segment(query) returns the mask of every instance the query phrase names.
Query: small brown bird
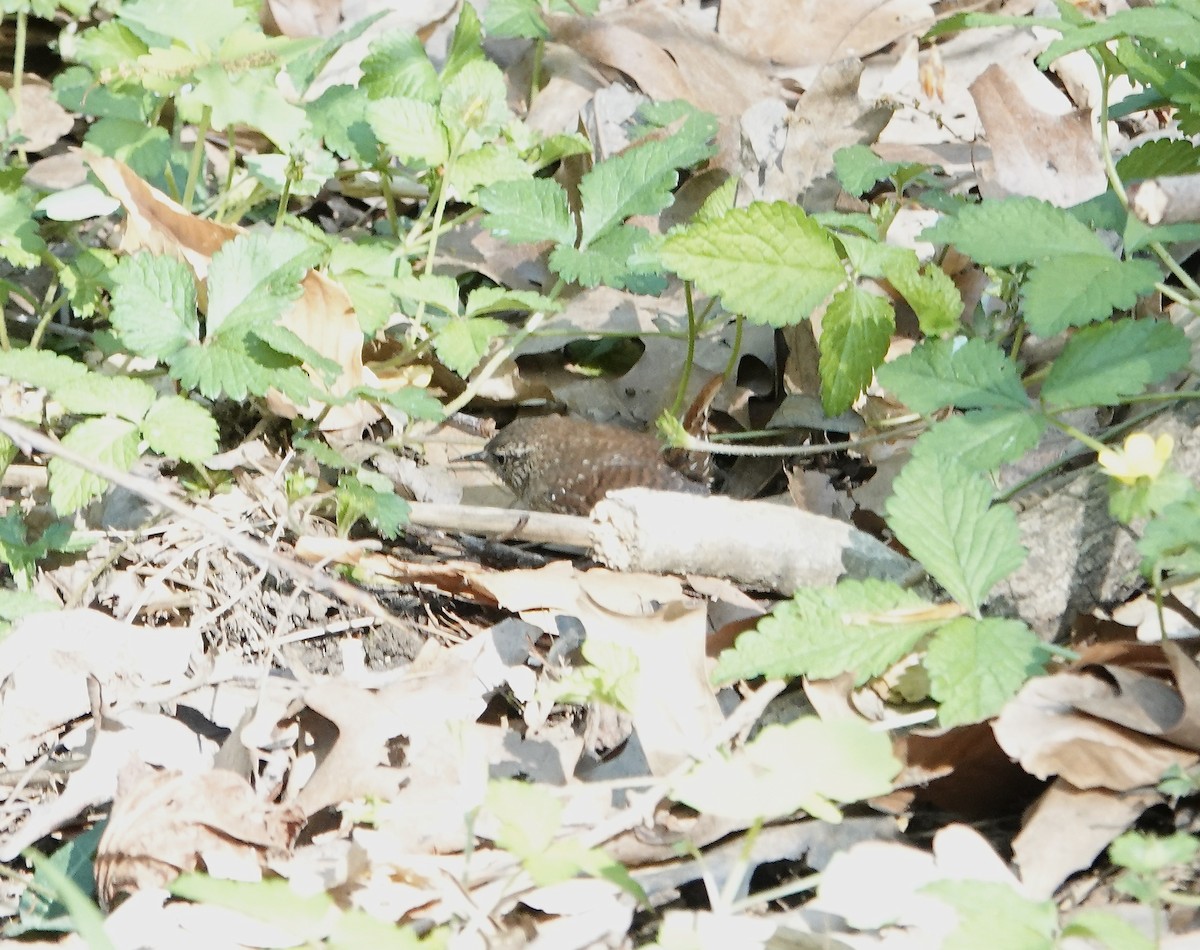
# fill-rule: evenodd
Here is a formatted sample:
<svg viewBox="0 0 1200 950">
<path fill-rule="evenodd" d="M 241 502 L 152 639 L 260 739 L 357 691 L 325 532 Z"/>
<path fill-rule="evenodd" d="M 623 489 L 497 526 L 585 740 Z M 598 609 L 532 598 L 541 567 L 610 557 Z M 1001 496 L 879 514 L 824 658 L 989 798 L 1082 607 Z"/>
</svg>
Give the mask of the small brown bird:
<svg viewBox="0 0 1200 950">
<path fill-rule="evenodd" d="M 707 495 L 708 485 L 685 476 L 663 458 L 663 447 L 655 436 L 563 416 L 542 416 L 517 419 L 489 441 L 480 455 L 528 509 L 584 516 L 610 491 L 634 486 Z"/>
</svg>

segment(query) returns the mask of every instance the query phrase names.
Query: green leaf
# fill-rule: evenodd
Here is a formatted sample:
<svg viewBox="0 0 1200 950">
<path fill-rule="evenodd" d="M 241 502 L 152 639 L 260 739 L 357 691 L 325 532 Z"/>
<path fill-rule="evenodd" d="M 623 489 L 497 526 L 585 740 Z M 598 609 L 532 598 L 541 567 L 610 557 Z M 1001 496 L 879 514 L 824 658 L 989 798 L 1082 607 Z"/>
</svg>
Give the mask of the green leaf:
<svg viewBox="0 0 1200 950">
<path fill-rule="evenodd" d="M 823 720 L 805 716 L 785 725 L 769 724 L 752 740 L 726 760 L 712 759 L 699 764 L 673 786 L 670 796 L 709 816 L 729 818 L 746 823 L 779 818 L 803 809 L 819 819 L 836 822 L 842 817 L 833 802 L 850 803 L 889 792 L 901 765 L 893 755 L 890 737 L 857 720 Z"/>
<path fill-rule="evenodd" d="M 1117 37 L 1130 36 L 1155 41 L 1186 56 L 1200 56 L 1200 44 L 1196 39 L 1200 25 L 1195 17 L 1160 3 L 1152 8 L 1120 10 L 1107 16 L 1103 21 L 1093 22 L 1063 31 L 1063 35 L 1052 43 L 1037 58 L 1038 66 L 1044 68 L 1055 60 L 1073 51 L 1101 45 Z"/>
<path fill-rule="evenodd" d="M 93 415 L 114 415 L 139 424 L 156 399 L 156 393 L 150 385 L 136 378 L 121 376 L 104 376 L 97 373 L 90 373 L 55 387 L 54 398 L 70 413 Z"/>
<path fill-rule="evenodd" d="M 1113 257 L 1097 235 L 1067 212 L 1044 201 L 1025 197 L 1018 197 L 962 207 L 954 217 L 944 217 L 920 235 L 921 240 L 951 244 L 980 264 L 1005 267 L 1066 255 L 1095 255 Z"/>
<path fill-rule="evenodd" d="M 146 39 L 161 38 L 173 40 L 190 49 L 214 51 L 219 49 L 226 37 L 250 22 L 250 10 L 244 5 L 239 5 L 229 0 L 211 0 L 202 5 L 182 6 L 170 0 L 138 0 L 121 6 L 120 21 Z"/>
<path fill-rule="evenodd" d="M 394 285 L 397 296 L 414 303 L 424 303 L 447 315 L 457 315 L 460 309 L 459 287 L 455 279 L 447 275 L 435 274 L 420 274 L 396 279 Z"/>
<path fill-rule="evenodd" d="M 494 339 L 507 331 L 508 327 L 503 321 L 490 317 L 470 318 L 454 317 L 436 332 L 433 338 L 434 349 L 441 361 L 451 370 L 464 378 L 479 364 Z"/>
<path fill-rule="evenodd" d="M 52 393 L 57 387 L 86 376 L 89 372 L 84 365 L 64 356 L 45 350 L 16 349 L 12 350 L 0 350 L 0 375 Z"/>
<path fill-rule="evenodd" d="M 1033 268 L 1022 289 L 1025 317 L 1030 329 L 1042 336 L 1051 336 L 1071 326 L 1080 326 L 1107 318 L 1117 309 L 1130 310 L 1140 297 L 1154 289 L 1161 276 L 1158 267 L 1148 260 L 1118 260 L 1110 254 L 1063 254 Z"/>
<path fill-rule="evenodd" d="M 1087 405 L 1115 405 L 1186 366 L 1189 358 L 1189 344 L 1182 330 L 1166 321 L 1122 319 L 1114 322 L 1083 328 L 1072 336 L 1062 353 L 1053 364 L 1042 389 L 1042 402 L 1056 410 Z"/>
<path fill-rule="evenodd" d="M 553 250 L 549 258 L 550 268 L 565 280 L 579 283 L 587 288 L 603 283 L 618 288 L 627 286 L 638 272 L 637 265 L 643 249 L 651 241 L 648 232 L 639 227 L 625 225 L 608 232 L 585 249 L 578 249 L 569 244 L 561 244 Z"/>
<path fill-rule="evenodd" d="M 890 301 L 853 284 L 836 294 L 825 312 L 819 344 L 822 403 L 824 411 L 831 417 L 846 411 L 870 383 L 877 367 L 882 363 L 895 328 L 894 313 Z"/>
<path fill-rule="evenodd" d="M 441 74 L 441 82 L 444 87 L 458 77 L 467 66 L 486 61 L 483 46 L 483 36 L 480 22 L 476 11 L 470 3 L 464 3 L 449 46 Z"/>
<path fill-rule="evenodd" d="M 927 336 L 949 335 L 958 329 L 963 309 L 963 302 L 957 287 L 947 274 L 936 264 L 930 263 L 923 268 L 913 266 L 907 261 L 902 264 L 885 264 L 884 274 L 896 290 L 900 292 L 917 316 L 920 329 Z"/>
<path fill-rule="evenodd" d="M 47 252 L 46 244 L 40 235 L 37 224 L 33 219 L 33 203 L 27 190 L 23 188 L 15 192 L 9 191 L 0 192 L 0 257 L 16 267 L 27 269 L 35 267 L 41 260 L 41 256 Z"/>
<path fill-rule="evenodd" d="M 1014 462 L 1036 446 L 1047 424 L 1045 418 L 1026 411 L 998 409 L 973 411 L 937 422 L 918 439 L 912 450 L 914 457 L 926 455 L 956 458 L 970 468 L 983 472 L 993 471 L 1006 462 Z"/>
<path fill-rule="evenodd" d="M 267 233 L 238 236 L 226 243 L 213 255 L 208 274 L 209 300 L 207 315 L 207 335 L 209 339 L 227 333 L 242 334 L 253 327 L 274 322 L 301 293 L 300 282 L 305 272 L 316 263 L 321 251 L 295 231 L 272 231 Z"/>
<path fill-rule="evenodd" d="M 1144 558 L 1142 569 L 1148 576 L 1156 567 L 1162 570 L 1184 573 L 1200 573 L 1200 498 L 1190 497 L 1178 501 L 1166 508 L 1159 517 L 1151 519 L 1147 524 L 1137 546 Z"/>
<path fill-rule="evenodd" d="M 358 520 L 364 518 L 385 538 L 391 540 L 399 536 L 402 528 L 408 522 L 410 510 L 408 503 L 389 490 L 385 491 L 367 485 L 359 478 L 349 475 L 342 475 L 339 479 L 336 493 L 337 521 L 341 533 L 345 535 Z"/>
<path fill-rule="evenodd" d="M 117 256 L 102 248 L 86 248 L 70 260 L 61 275 L 64 288 L 69 292 L 71 309 L 81 317 L 90 317 L 94 315 L 103 290 L 111 290 L 110 274 L 118 262 Z"/>
<path fill-rule="evenodd" d="M 358 85 L 372 99 L 395 98 L 420 101 L 429 104 L 436 103 L 441 93 L 441 87 L 437 73 L 418 37 L 409 32 L 395 32 L 384 35 L 370 44 L 368 55 L 361 62 L 362 76 Z"/>
<path fill-rule="evenodd" d="M 881 674 L 913 650 L 924 637 L 944 622 L 944 618 L 921 615 L 934 606 L 919 596 L 888 582 L 872 581 L 842 581 L 835 588 L 799 590 L 790 601 L 778 604 L 771 615 L 761 620 L 756 629 L 739 635 L 733 648 L 722 651 L 713 676 L 719 682 L 759 677 L 782 678 L 804 675 L 814 679 L 829 679 L 853 671 L 856 687 Z"/>
<path fill-rule="evenodd" d="M 1057 909 L 1053 901 L 1034 901 L 1021 895 L 1006 883 L 978 880 L 939 880 L 922 887 L 919 893 L 935 897 L 953 907 L 958 915 L 958 926 L 941 944 L 942 950 L 978 950 L 981 946 L 993 950 L 1053 950 L 1058 945 L 1055 939 L 1058 925 Z"/>
<path fill-rule="evenodd" d="M 349 158 L 366 165 L 372 165 L 378 160 L 379 144 L 367 118 L 368 99 L 360 89 L 347 85 L 336 85 L 328 88 L 315 100 L 307 104 L 306 110 L 315 134 L 323 140 L 327 148 L 345 158 Z"/>
<path fill-rule="evenodd" d="M 991 506 L 992 487 L 982 475 L 972 471 L 954 457 L 928 456 L 911 459 L 894 483 L 894 492 L 887 504 L 887 521 L 899 540 L 956 601 L 976 615 L 993 586 L 1023 563 L 1027 553 L 1020 543 L 1015 514 L 1005 506 Z"/>
<path fill-rule="evenodd" d="M 139 437 L 137 425 L 111 416 L 84 420 L 63 437 L 62 445 L 85 457 L 108 465 L 123 472 L 129 470 L 139 457 Z M 104 492 L 109 484 L 103 478 L 58 458 L 49 461 L 49 481 L 52 505 L 61 515 L 73 512 Z"/>
<path fill-rule="evenodd" d="M 662 107 L 671 107 L 669 114 L 686 114 L 683 125 L 667 138 L 650 140 L 598 164 L 581 179 L 579 189 L 582 202 L 581 225 L 583 246 L 588 246 L 632 215 L 654 215 L 670 205 L 673 199 L 671 193 L 678 180 L 678 169 L 691 167 L 711 156 L 716 150 L 710 141 L 716 130 L 712 117 L 694 110 L 684 112 L 671 103 L 662 103 Z"/>
<path fill-rule="evenodd" d="M 290 151 L 311 128 L 305 111 L 292 103 L 275 84 L 275 67 L 237 72 L 230 71 L 224 62 L 215 62 L 199 68 L 194 73 L 195 86 L 188 100 L 210 107 L 212 127 L 223 129 L 243 125 L 260 130 L 280 149 Z M 241 56 L 266 55 L 265 51 L 244 51 Z"/>
<path fill-rule="evenodd" d="M 202 463 L 216 453 L 218 446 L 218 427 L 211 413 L 197 403 L 179 396 L 168 396 L 157 401 L 150 409 L 141 425 L 141 433 L 151 449 L 161 455 L 197 464 Z"/>
<path fill-rule="evenodd" d="M 463 155 L 451 166 L 445 180 L 459 200 L 473 202 L 480 189 L 498 182 L 528 179 L 533 174 L 533 170 L 518 153 L 512 145 L 506 142 L 486 144 Z"/>
<path fill-rule="evenodd" d="M 848 193 L 857 197 L 863 195 L 872 189 L 877 182 L 890 178 L 897 171 L 904 166 L 900 163 L 886 161 L 880 158 L 866 145 L 855 145 L 840 149 L 834 153 L 834 167 L 839 181 Z"/>
<path fill-rule="evenodd" d="M 532 178 L 527 180 L 500 182 L 481 190 L 478 196 L 478 204 L 487 214 L 482 223 L 496 236 L 513 243 L 529 243 L 547 240 L 560 244 L 573 244 L 576 236 L 575 224 L 571 217 L 565 191 L 551 179 Z"/>
<path fill-rule="evenodd" d="M 484 17 L 484 23 L 488 35 L 499 38 L 549 39 L 550 34 L 541 14 L 541 10 L 536 0 L 493 0 L 488 4 Z"/>
<path fill-rule="evenodd" d="M 796 206 L 783 202 L 758 203 L 732 211 L 716 221 L 696 223 L 666 238 L 661 249 L 662 263 L 685 279 L 692 281 L 707 294 L 721 296 L 727 309 L 745 315 L 749 320 L 781 327 L 804 319 L 847 280 L 844 267 L 827 232 Z"/>
<path fill-rule="evenodd" d="M 480 287 L 469 292 L 464 309 L 464 316 L 474 317 L 500 313 L 541 311 L 547 313 L 554 313 L 562 310 L 562 304 L 543 295 L 532 291 L 509 290 L 504 287 Z"/>
<path fill-rule="evenodd" d="M 68 875 L 61 866 L 30 847 L 22 852 L 22 856 L 30 863 L 40 884 L 51 891 L 63 905 L 70 917 L 79 937 L 87 946 L 96 950 L 115 950 L 116 944 L 109 936 L 105 929 L 105 918 L 95 903 L 73 878 Z"/>
<path fill-rule="evenodd" d="M 1155 942 L 1144 934 L 1134 925 L 1111 911 L 1095 910 L 1082 910 L 1074 913 L 1061 931 L 1064 940 L 1078 939 L 1107 950 L 1156 950 Z"/>
<path fill-rule="evenodd" d="M 444 163 L 450 155 L 446 129 L 435 106 L 412 98 L 389 97 L 371 102 L 366 108 L 366 118 L 379 141 L 391 154 L 404 161 L 421 163 L 432 167 Z"/>
<path fill-rule="evenodd" d="M 909 353 L 881 366 L 878 371 L 879 382 L 916 413 L 927 414 L 947 406 L 962 408 L 1029 409 L 1030 403 L 1018 377 L 1016 367 L 997 346 L 980 339 L 964 340 L 960 337 L 951 340 L 933 339 L 924 341 Z"/>
<path fill-rule="evenodd" d="M 1186 139 L 1173 139 L 1161 138 L 1144 142 L 1120 158 L 1116 164 L 1117 175 L 1125 182 L 1161 176 L 1190 174 L 1200 170 L 1200 148 Z"/>
<path fill-rule="evenodd" d="M 494 138 L 512 117 L 507 104 L 507 88 L 502 71 L 489 60 L 476 59 L 464 64 L 454 77 L 445 84 L 440 103 L 441 118 L 452 143 L 464 143 L 469 148 L 474 148 Z"/>
<path fill-rule="evenodd" d="M 931 695 L 939 702 L 939 724 L 945 728 L 982 721 L 998 713 L 1027 680 L 1043 672 L 1049 655 L 1040 639 L 1020 621 L 998 618 L 958 618 L 939 630 L 930 641 L 924 661 L 930 680 Z"/>
<path fill-rule="evenodd" d="M 110 321 L 114 330 L 134 353 L 146 357 L 166 361 L 184 347 L 197 341 L 199 337 L 195 282 L 191 272 L 182 262 L 170 257 L 141 253 L 122 259 L 113 272 L 114 285 Z"/>
</svg>

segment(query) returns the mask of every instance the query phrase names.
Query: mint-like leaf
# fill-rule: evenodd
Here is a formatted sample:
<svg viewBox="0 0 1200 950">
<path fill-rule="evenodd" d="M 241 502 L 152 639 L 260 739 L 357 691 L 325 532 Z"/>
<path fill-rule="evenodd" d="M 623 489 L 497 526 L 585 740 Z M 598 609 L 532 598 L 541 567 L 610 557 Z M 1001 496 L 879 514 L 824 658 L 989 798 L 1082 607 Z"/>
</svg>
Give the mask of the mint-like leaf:
<svg viewBox="0 0 1200 950">
<path fill-rule="evenodd" d="M 62 444 L 82 456 L 108 465 L 121 471 L 128 471 L 138 459 L 139 438 L 138 427 L 129 421 L 113 417 L 86 419 L 63 437 Z M 104 492 L 108 483 L 101 477 L 58 458 L 52 458 L 48 465 L 51 502 L 56 511 L 63 515 L 73 512 Z"/>
<path fill-rule="evenodd" d="M 482 223 L 496 236 L 514 243 L 529 243 L 547 240 L 569 245 L 575 242 L 575 225 L 571 217 L 565 191 L 554 180 L 534 178 L 526 180 L 501 182 L 481 190 L 478 196 L 479 206 L 488 212 Z"/>
<path fill-rule="evenodd" d="M 156 393 L 150 385 L 139 379 L 122 376 L 113 377 L 92 373 L 59 385 L 53 390 L 54 398 L 70 413 L 93 415 L 114 415 L 139 424 L 155 401 Z"/>
<path fill-rule="evenodd" d="M 930 641 L 923 663 L 929 675 L 931 695 L 939 702 L 939 724 L 946 728 L 981 721 L 995 715 L 1028 679 L 1043 672 L 1049 656 L 1044 645 L 1026 625 L 1016 620 L 997 618 L 958 618 L 939 630 Z"/>
<path fill-rule="evenodd" d="M 825 312 L 819 344 L 822 404 L 827 416 L 836 416 L 848 409 L 870 382 L 887 351 L 895 325 L 894 313 L 890 301 L 883 297 L 870 293 L 856 285 L 851 285 L 836 294 Z"/>
<path fill-rule="evenodd" d="M 507 330 L 507 325 L 502 321 L 489 317 L 471 318 L 454 317 L 438 330 L 433 338 L 434 349 L 441 361 L 454 372 L 463 377 L 467 376 L 479 363 L 487 351 L 493 339 Z"/>
<path fill-rule="evenodd" d="M 113 272 L 114 287 L 110 320 L 114 330 L 126 345 L 137 355 L 168 362 L 183 347 L 198 341 L 199 331 L 194 277 L 185 264 L 173 258 L 140 253 L 122 259 Z"/>
<path fill-rule="evenodd" d="M 1114 310 L 1131 310 L 1139 297 L 1153 290 L 1161 275 L 1157 266 L 1148 260 L 1118 260 L 1108 253 L 1098 254 L 1063 254 L 1034 267 L 1022 289 L 1025 318 L 1031 330 L 1042 336 L 1051 336 L 1071 326 L 1080 326 L 1108 318 Z"/>
<path fill-rule="evenodd" d="M 221 247 L 213 256 L 208 273 L 209 301 L 207 316 L 207 335 L 209 339 L 226 331 L 226 322 L 230 333 L 243 333 L 254 327 L 274 322 L 301 293 L 300 281 L 304 274 L 319 258 L 320 250 L 297 232 L 274 231 L 269 233 L 238 236 Z"/>
<path fill-rule="evenodd" d="M 1065 211 L 1044 201 L 1022 197 L 987 202 L 963 207 L 952 217 L 944 217 L 920 235 L 921 240 L 954 245 L 960 251 L 981 264 L 1005 267 L 1073 254 L 1112 256 L 1108 249 L 1096 234 Z"/>
<path fill-rule="evenodd" d="M 449 140 L 438 110 L 434 105 L 412 98 L 389 97 L 371 102 L 365 109 L 366 118 L 377 139 L 393 155 L 404 161 L 436 166 L 445 162 L 449 156 Z"/>
<path fill-rule="evenodd" d="M 0 350 L 0 375 L 53 393 L 55 388 L 87 375 L 88 371 L 84 365 L 64 356 L 45 350 L 16 349 L 12 350 Z"/>
<path fill-rule="evenodd" d="M 361 64 L 363 74 L 358 85 L 374 100 L 392 97 L 435 103 L 440 95 L 441 87 L 437 73 L 418 37 L 411 33 L 397 31 L 383 36 L 371 43 L 368 53 Z"/>
<path fill-rule="evenodd" d="M 833 588 L 800 590 L 791 600 L 777 605 L 772 614 L 760 621 L 756 629 L 739 635 L 733 648 L 723 651 L 713 675 L 718 682 L 759 677 L 782 678 L 803 675 L 816 679 L 832 678 L 848 671 L 854 672 L 856 686 L 884 672 L 945 620 L 920 616 L 933 605 L 915 594 L 888 582 L 872 581 L 843 581 Z"/>
<path fill-rule="evenodd" d="M 992 489 L 986 478 L 953 458 L 927 456 L 911 459 L 894 483 L 894 493 L 887 503 L 887 522 L 899 539 L 956 601 L 976 615 L 993 586 L 1023 563 L 1027 553 L 1020 543 L 1015 514 L 1005 506 L 992 506 Z"/>
<path fill-rule="evenodd" d="M 1056 410 L 1089 405 L 1115 405 L 1186 366 L 1189 358 L 1189 344 L 1182 330 L 1166 321 L 1125 319 L 1083 328 L 1070 339 L 1062 353 L 1055 361 L 1042 388 L 1042 401 Z"/>
<path fill-rule="evenodd" d="M 195 402 L 179 396 L 169 396 L 158 400 L 150 409 L 141 424 L 141 433 L 152 450 L 164 456 L 198 464 L 203 462 L 216 453 L 218 446 L 218 427 L 210 412 Z"/>
<path fill-rule="evenodd" d="M 952 333 L 958 328 L 963 309 L 963 301 L 955 284 L 945 272 L 933 262 L 923 268 L 915 267 L 907 260 L 902 263 L 885 263 L 884 274 L 896 290 L 900 292 L 917 316 L 920 329 L 926 336 L 937 336 Z"/>
<path fill-rule="evenodd" d="M 1047 423 L 1043 417 L 1025 411 L 1000 409 L 973 411 L 937 422 L 918 439 L 911 450 L 914 457 L 929 455 L 956 458 L 973 469 L 984 472 L 993 471 L 1006 462 L 1016 461 L 1037 444 Z"/>
<path fill-rule="evenodd" d="M 952 340 L 931 339 L 923 342 L 907 354 L 878 368 L 879 381 L 915 412 L 926 414 L 947 406 L 962 408 L 1028 409 L 1029 400 L 1017 375 L 1016 367 L 997 346 L 982 340 L 956 338 Z"/>
<path fill-rule="evenodd" d="M 707 294 L 721 296 L 727 309 L 742 314 L 753 321 L 779 327 L 801 321 L 847 280 L 844 267 L 827 232 L 797 207 L 782 201 L 769 204 L 758 203 L 733 211 L 714 221 L 697 223 L 667 237 L 661 248 L 662 263 L 685 279 L 693 281 Z"/>
</svg>

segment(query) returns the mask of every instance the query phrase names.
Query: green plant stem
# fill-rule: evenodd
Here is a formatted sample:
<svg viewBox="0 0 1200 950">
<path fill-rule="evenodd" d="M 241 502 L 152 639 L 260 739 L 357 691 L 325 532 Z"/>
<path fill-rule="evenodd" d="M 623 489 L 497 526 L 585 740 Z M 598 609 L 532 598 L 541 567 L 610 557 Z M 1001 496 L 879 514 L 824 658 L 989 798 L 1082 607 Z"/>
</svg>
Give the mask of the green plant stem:
<svg viewBox="0 0 1200 950">
<path fill-rule="evenodd" d="M 380 191 L 384 201 L 386 218 L 389 223 L 393 236 L 399 237 L 398 215 L 396 209 L 395 197 L 392 187 L 391 176 L 387 162 L 381 159 L 379 164 L 374 167 L 380 178 Z"/>
<path fill-rule="evenodd" d="M 684 280 L 684 290 L 688 325 L 686 354 L 675 397 L 671 409 L 671 414 L 677 417 L 682 413 L 691 374 L 694 365 L 697 328 L 692 282 Z"/>
<path fill-rule="evenodd" d="M 181 202 L 185 209 L 190 211 L 197 187 L 203 164 L 206 137 L 211 123 L 211 107 L 206 105 L 202 109 L 201 118 L 195 129 L 196 137 L 189 165 L 188 177 Z"/>
<path fill-rule="evenodd" d="M 27 28 L 28 12 L 21 9 L 16 16 L 12 85 L 11 92 L 14 108 L 13 126 L 17 129 L 23 129 L 22 89 L 27 43 Z M 18 159 L 22 165 L 27 164 L 26 152 L 23 144 L 17 147 Z"/>
<path fill-rule="evenodd" d="M 292 186 L 291 164 L 289 160 L 289 168 L 288 172 L 285 176 L 283 186 L 281 192 L 274 224 L 274 228 L 279 228 L 286 216 L 289 203 Z"/>
<path fill-rule="evenodd" d="M 459 411 L 473 400 L 482 387 L 492 376 L 504 361 L 509 358 L 519 345 L 544 322 L 547 316 L 545 312 L 539 311 L 530 315 L 521 329 L 499 350 L 493 355 L 473 379 L 469 381 L 462 393 L 445 405 L 445 413 L 448 417 Z"/>
<path fill-rule="evenodd" d="M 1054 416 L 1046 415 L 1047 421 L 1061 431 L 1075 439 L 1096 453 L 1105 451 L 1109 448 L 1105 443 Z"/>
<path fill-rule="evenodd" d="M 701 451 L 730 456 L 763 457 L 812 457 L 831 452 L 854 449 L 866 444 L 894 439 L 899 436 L 919 432 L 925 427 L 925 422 L 921 421 L 887 431 L 866 436 L 853 440 L 805 446 L 735 446 L 689 436 L 681 447 L 690 451 Z"/>
<path fill-rule="evenodd" d="M 822 874 L 814 873 L 779 886 L 755 893 L 734 904 L 731 909 L 732 913 L 737 914 L 743 913 L 755 906 L 782 899 L 815 888 L 820 881 Z"/>
<path fill-rule="evenodd" d="M 69 297 L 64 293 L 51 300 L 39 316 L 37 325 L 30 339 L 29 349 L 38 349 L 49 323 L 53 320 L 54 315 Z M 47 292 L 47 296 L 57 289 L 57 284 L 52 284 Z"/>
<path fill-rule="evenodd" d="M 452 175 L 460 146 L 456 144 L 446 162 L 439 186 L 432 220 L 430 226 L 429 243 L 423 273 L 432 274 L 448 196 L 447 183 Z M 426 307 L 426 302 L 423 298 L 418 304 L 417 311 L 413 318 L 414 323 L 419 327 L 423 325 Z"/>
<path fill-rule="evenodd" d="M 545 40 L 539 37 L 535 40 L 531 70 L 528 104 L 531 105 L 541 86 L 545 44 Z"/>
</svg>

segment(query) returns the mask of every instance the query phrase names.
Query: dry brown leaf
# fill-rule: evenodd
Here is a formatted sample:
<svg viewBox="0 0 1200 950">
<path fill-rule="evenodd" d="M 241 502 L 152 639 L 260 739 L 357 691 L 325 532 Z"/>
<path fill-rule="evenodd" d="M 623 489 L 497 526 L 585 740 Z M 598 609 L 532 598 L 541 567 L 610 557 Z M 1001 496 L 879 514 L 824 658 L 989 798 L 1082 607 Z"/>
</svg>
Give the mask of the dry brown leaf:
<svg viewBox="0 0 1200 950">
<path fill-rule="evenodd" d="M 330 36 L 337 31 L 341 17 L 342 0 L 267 0 L 263 13 L 270 20 L 266 25 L 268 32 L 290 37 L 307 37 Z"/>
<path fill-rule="evenodd" d="M 1185 769 L 1200 761 L 1200 756 L 1158 739 L 1080 712 L 1084 707 L 1120 709 L 1131 719 L 1135 706 L 1127 700 L 1123 704 L 1111 684 L 1096 676 L 1078 673 L 1065 673 L 1030 680 L 992 723 L 999 745 L 1027 771 L 1043 779 L 1056 774 L 1080 789 L 1103 788 L 1120 792 L 1155 784 L 1171 764 Z"/>
<path fill-rule="evenodd" d="M 1066 208 L 1103 193 L 1108 185 L 1093 137 L 1090 110 L 1072 110 L 1051 83 L 1028 62 L 1021 61 L 1009 66 L 993 65 L 969 86 L 993 154 L 990 168 L 980 186 L 985 196 L 1026 195 L 1039 198 Z M 1032 87 L 1041 104 L 1059 109 L 1051 113 L 1027 100 L 1025 90 Z M 1021 85 L 1013 79 L 1014 72 L 1023 76 Z"/>
<path fill-rule="evenodd" d="M 660 3 L 644 2 L 628 8 L 590 18 L 551 16 L 546 19 L 554 41 L 570 46 L 595 62 L 614 68 L 629 76 L 641 90 L 657 102 L 682 98 L 722 118 L 737 116 L 757 100 L 778 95 L 778 86 L 770 79 L 765 65 L 735 50 L 714 34 L 700 30 L 673 8 Z"/>
<path fill-rule="evenodd" d="M 907 36 L 922 34 L 935 21 L 931 4 L 922 0 L 843 0 L 837 3 L 818 0 L 722 0 L 717 32 L 747 53 L 792 66 L 821 66 L 847 56 L 864 57 Z"/>
<path fill-rule="evenodd" d="M 1089 866 L 1108 844 L 1128 827 L 1149 807 L 1161 801 L 1162 796 L 1152 790 L 1133 791 L 1118 795 L 1106 789 L 1081 790 L 1058 778 L 1026 815 L 1020 832 L 1013 841 L 1014 862 L 1020 868 L 1022 882 L 1034 899 L 1048 899 L 1070 874 Z"/>
<path fill-rule="evenodd" d="M 110 907 L 118 896 L 149 887 L 159 887 L 182 872 L 205 868 L 214 873 L 213 866 L 232 860 L 248 872 L 258 873 L 270 857 L 288 854 L 305 819 L 296 805 L 279 805 L 261 801 L 247 782 L 229 771 L 218 770 L 192 775 L 135 764 L 122 772 L 109 821 L 98 847 L 95 868 L 98 895 L 103 906 Z"/>
</svg>

